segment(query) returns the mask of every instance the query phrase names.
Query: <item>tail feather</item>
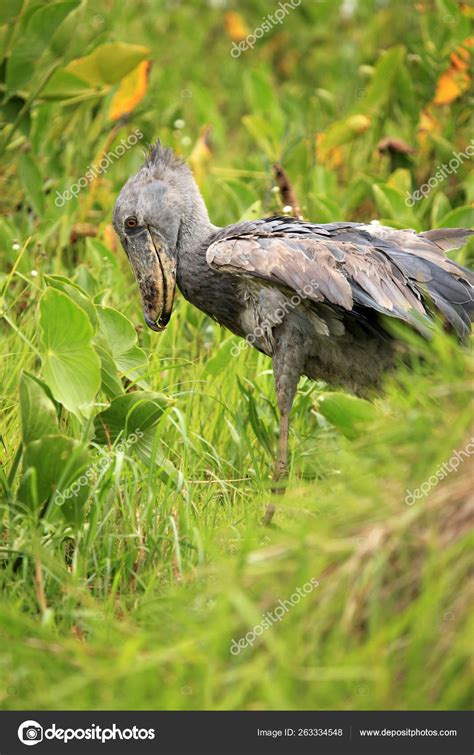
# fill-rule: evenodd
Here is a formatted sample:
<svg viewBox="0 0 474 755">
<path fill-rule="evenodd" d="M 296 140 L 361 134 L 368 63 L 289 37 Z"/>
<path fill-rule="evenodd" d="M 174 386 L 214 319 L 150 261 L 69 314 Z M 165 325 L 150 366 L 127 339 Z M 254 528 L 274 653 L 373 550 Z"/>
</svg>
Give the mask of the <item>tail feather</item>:
<svg viewBox="0 0 474 755">
<path fill-rule="evenodd" d="M 437 245 L 442 251 L 450 251 L 462 247 L 467 241 L 470 236 L 474 235 L 474 230 L 463 228 L 440 228 L 420 233 L 418 235 Z"/>
<path fill-rule="evenodd" d="M 433 275 L 431 280 L 425 284 L 427 293 L 437 307 L 445 316 L 448 321 L 463 340 L 469 336 L 474 314 L 474 290 L 467 280 L 455 277 L 431 264 Z"/>
<path fill-rule="evenodd" d="M 471 323 L 474 318 L 474 273 L 447 257 L 445 251 L 459 247 L 466 243 L 467 239 L 474 234 L 474 230 L 459 228 L 441 228 L 418 234 L 411 232 L 395 231 L 393 239 L 398 248 L 396 252 L 390 246 L 383 249 L 403 273 L 428 307 L 430 301 L 442 313 L 461 339 L 465 340 L 471 332 Z"/>
</svg>

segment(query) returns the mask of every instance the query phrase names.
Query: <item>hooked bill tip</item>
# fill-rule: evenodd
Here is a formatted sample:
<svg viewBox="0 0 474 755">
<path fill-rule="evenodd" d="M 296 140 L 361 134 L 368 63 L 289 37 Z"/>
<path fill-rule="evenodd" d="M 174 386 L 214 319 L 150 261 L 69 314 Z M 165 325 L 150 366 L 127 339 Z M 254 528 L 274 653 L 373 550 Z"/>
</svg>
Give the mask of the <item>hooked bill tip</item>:
<svg viewBox="0 0 474 755">
<path fill-rule="evenodd" d="M 154 320 L 145 314 L 144 317 L 146 323 L 148 327 L 157 332 L 161 331 L 165 328 L 168 323 L 170 319 L 171 314 L 164 314 L 157 319 L 159 320 Z"/>
<path fill-rule="evenodd" d="M 157 322 L 146 315 L 144 315 L 144 318 L 146 323 L 149 328 L 153 330 L 158 332 L 162 329 Z"/>
</svg>

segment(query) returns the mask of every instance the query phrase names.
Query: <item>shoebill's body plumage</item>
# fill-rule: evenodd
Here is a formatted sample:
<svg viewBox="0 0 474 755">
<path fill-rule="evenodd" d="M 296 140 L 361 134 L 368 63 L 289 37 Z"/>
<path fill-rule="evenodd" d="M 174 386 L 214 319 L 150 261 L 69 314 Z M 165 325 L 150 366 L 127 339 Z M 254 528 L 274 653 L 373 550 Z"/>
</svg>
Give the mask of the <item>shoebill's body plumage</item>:
<svg viewBox="0 0 474 755">
<path fill-rule="evenodd" d="M 274 479 L 286 471 L 289 416 L 300 375 L 306 375 L 363 395 L 378 386 L 385 370 L 392 365 L 395 343 L 384 326 L 384 316 L 395 317 L 427 335 L 431 317 L 437 310 L 462 340 L 469 334 L 473 310 L 474 275 L 447 257 L 445 251 L 461 246 L 472 232 L 464 229 L 440 229 L 419 234 L 411 230 L 401 231 L 370 224 L 346 223 L 317 224 L 279 217 L 242 222 L 221 229 L 211 224 L 205 205 L 188 167 L 169 150 L 156 145 L 142 169 L 125 184 L 114 207 L 114 225 L 132 265 L 142 297 L 145 320 L 153 330 L 162 330 L 170 318 L 176 284 L 186 299 L 237 335 L 246 338 L 259 350 L 272 357 L 280 419 L 280 436 Z"/>
</svg>

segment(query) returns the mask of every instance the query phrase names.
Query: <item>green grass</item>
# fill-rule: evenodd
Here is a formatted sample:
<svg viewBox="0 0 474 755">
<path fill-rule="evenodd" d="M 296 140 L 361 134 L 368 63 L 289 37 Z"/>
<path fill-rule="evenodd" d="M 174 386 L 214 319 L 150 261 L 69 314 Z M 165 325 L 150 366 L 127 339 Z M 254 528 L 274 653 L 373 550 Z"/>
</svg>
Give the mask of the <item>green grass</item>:
<svg viewBox="0 0 474 755">
<path fill-rule="evenodd" d="M 440 338 L 432 360 L 417 371 L 402 373 L 377 406 L 378 419 L 351 443 L 337 436 L 314 411 L 317 393 L 306 387 L 298 398 L 292 427 L 293 469 L 287 494 L 282 500 L 274 528 L 264 530 L 259 521 L 265 501 L 270 460 L 249 425 L 249 405 L 237 382 L 247 381 L 266 431 L 274 439 L 273 392 L 266 359 L 251 352 L 227 363 L 225 371 L 210 381 L 204 360 L 154 362 L 150 381 L 173 398 L 173 409 L 157 429 L 162 447 L 177 464 L 186 482 L 179 491 L 133 457 L 116 457 L 91 497 L 83 525 L 78 530 L 39 522 L 36 518 L 4 508 L 2 633 L 7 643 L 3 651 L 4 707 L 43 708 L 379 708 L 468 707 L 469 699 L 468 574 L 471 560 L 467 530 L 470 475 L 467 465 L 413 507 L 404 505 L 405 488 L 412 489 L 466 443 L 471 415 L 466 409 L 471 382 L 464 353 L 451 342 Z M 320 585 L 250 647 L 234 657 L 229 646 L 313 576 Z M 4 438 L 7 446 L 18 430 L 14 412 Z M 14 357 L 18 366 L 32 367 L 28 352 Z M 20 347 L 17 337 L 11 337 L 11 351 Z"/>
<path fill-rule="evenodd" d="M 214 222 L 225 224 L 244 216 L 276 212 L 285 204 L 273 187 L 272 162 L 281 161 L 289 174 L 305 215 L 315 220 L 384 218 L 389 224 L 423 228 L 471 223 L 474 186 L 467 164 L 411 210 L 404 203 L 405 191 L 421 185 L 442 161 L 469 142 L 470 94 L 461 95 L 449 108 L 430 105 L 450 53 L 467 37 L 466 19 L 454 3 L 443 0 L 416 14 L 411 4 L 390 3 L 382 10 L 365 0 L 351 17 L 341 15 L 339 3 L 306 3 L 254 49 L 233 60 L 221 10 L 209 5 L 198 16 L 188 3 L 170 12 L 164 3 L 84 3 L 58 30 L 31 78 L 17 93 L 28 114 L 13 133 L 11 114 L 0 122 L 2 174 L 0 209 L 1 460 L 0 619 L 0 705 L 5 709 L 464 709 L 472 706 L 470 599 L 471 540 L 469 526 L 472 465 L 469 459 L 410 507 L 404 499 L 471 439 L 472 362 L 468 350 L 437 331 L 429 345 L 409 338 L 412 360 L 390 376 L 372 411 L 357 403 L 365 419 L 358 425 L 348 403 L 335 426 L 326 417 L 327 385 L 302 380 L 291 420 L 291 473 L 272 528 L 261 527 L 279 429 L 270 360 L 249 348 L 232 358 L 230 349 L 239 342 L 179 297 L 169 327 L 160 337 L 143 327 L 137 291 L 126 259 L 110 235 L 110 212 L 119 187 L 142 162 L 141 145 L 126 153 L 96 184 L 59 209 L 53 197 L 80 177 L 95 158 L 139 126 L 148 142 L 158 136 L 192 160 Z M 124 396 L 149 389 L 165 396 L 145 453 L 132 446 L 123 452 L 94 433 L 94 420 L 111 402 L 104 381 L 94 390 L 90 412 L 68 410 L 65 399 L 49 400 L 43 325 L 53 328 L 56 317 L 44 315 L 42 296 L 61 284 L 55 274 L 75 283 L 80 289 L 65 288 L 72 319 L 85 323 L 103 304 L 128 317 L 146 358 L 134 372 L 108 362 Z M 153 65 L 148 93 L 115 133 L 107 112 L 114 89 L 51 100 L 33 92 L 51 63 L 63 66 L 104 42 L 125 40 L 149 46 Z M 91 462 L 105 456 L 111 463 L 83 489 L 83 506 L 71 520 L 40 489 L 57 459 L 46 444 L 30 469 L 20 380 L 25 371 L 46 381 L 38 390 L 69 450 L 75 443 Z M 319 585 L 237 656 L 230 647 L 312 578 Z M 356 114 L 365 115 L 367 129 L 347 132 L 328 157 L 316 150 L 316 133 L 329 133 Z M 416 154 L 397 166 L 375 149 L 382 136 L 398 136 L 417 146 Z M 268 4 L 254 0 L 238 8 L 250 30 L 260 22 Z M 423 139 L 417 130 L 422 111 L 430 108 L 439 126 Z M 85 366 L 60 387 L 69 399 L 72 380 L 89 387 L 94 382 Z M 198 135 L 206 123 L 213 126 L 213 147 L 207 153 Z M 84 239 L 82 223 L 89 223 L 97 239 Z M 472 246 L 453 255 L 468 263 Z M 26 433 L 38 418 L 34 405 Z"/>
</svg>

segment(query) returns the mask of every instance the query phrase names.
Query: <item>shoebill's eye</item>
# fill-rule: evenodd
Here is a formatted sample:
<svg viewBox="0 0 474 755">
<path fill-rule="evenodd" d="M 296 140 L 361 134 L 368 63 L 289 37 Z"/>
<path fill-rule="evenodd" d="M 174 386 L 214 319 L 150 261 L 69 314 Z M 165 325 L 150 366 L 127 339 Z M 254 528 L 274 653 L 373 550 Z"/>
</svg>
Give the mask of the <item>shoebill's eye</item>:
<svg viewBox="0 0 474 755">
<path fill-rule="evenodd" d="M 134 216 L 129 216 L 125 221 L 125 227 L 128 228 L 134 228 L 138 226 L 138 221 L 136 217 Z"/>
</svg>

